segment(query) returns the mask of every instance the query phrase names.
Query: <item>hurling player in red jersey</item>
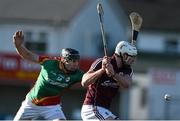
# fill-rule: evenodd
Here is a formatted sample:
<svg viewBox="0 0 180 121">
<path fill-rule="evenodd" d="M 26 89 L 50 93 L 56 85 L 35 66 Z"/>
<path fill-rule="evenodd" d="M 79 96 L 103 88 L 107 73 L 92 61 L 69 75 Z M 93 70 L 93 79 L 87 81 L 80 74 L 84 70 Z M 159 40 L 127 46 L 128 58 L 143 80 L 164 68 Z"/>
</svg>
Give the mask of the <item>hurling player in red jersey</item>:
<svg viewBox="0 0 180 121">
<path fill-rule="evenodd" d="M 137 51 L 136 47 L 125 41 L 120 41 L 117 45 L 115 51 L 115 52 L 112 57 L 108 57 L 106 56 L 102 58 L 97 59 L 91 66 L 88 72 L 86 72 L 83 76 L 82 81 L 81 83 L 83 87 L 87 87 L 87 91 L 85 99 L 82 108 L 81 112 L 81 116 L 83 120 L 91 120 L 89 119 L 96 120 L 111 120 L 120 119 L 116 116 L 109 110 L 113 97 L 117 94 L 120 87 L 127 88 L 132 84 L 132 77 L 133 71 L 131 67 L 131 66 L 135 61 L 137 55 Z"/>
</svg>

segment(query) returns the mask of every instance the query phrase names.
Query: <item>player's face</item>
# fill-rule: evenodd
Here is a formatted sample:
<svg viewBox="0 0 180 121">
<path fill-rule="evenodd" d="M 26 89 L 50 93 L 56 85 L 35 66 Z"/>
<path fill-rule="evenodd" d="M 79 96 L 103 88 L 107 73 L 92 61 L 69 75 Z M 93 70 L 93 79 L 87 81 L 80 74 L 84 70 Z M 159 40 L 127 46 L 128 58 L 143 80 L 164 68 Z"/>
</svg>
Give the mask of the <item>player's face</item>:
<svg viewBox="0 0 180 121">
<path fill-rule="evenodd" d="M 134 64 L 136 59 L 136 56 L 133 56 L 126 54 L 123 55 L 123 62 L 124 60 L 125 64 L 130 65 Z"/>
<path fill-rule="evenodd" d="M 66 62 L 65 67 L 66 65 L 67 70 L 71 71 L 75 71 L 75 70 L 79 69 L 79 60 L 68 60 L 70 61 Z"/>
</svg>

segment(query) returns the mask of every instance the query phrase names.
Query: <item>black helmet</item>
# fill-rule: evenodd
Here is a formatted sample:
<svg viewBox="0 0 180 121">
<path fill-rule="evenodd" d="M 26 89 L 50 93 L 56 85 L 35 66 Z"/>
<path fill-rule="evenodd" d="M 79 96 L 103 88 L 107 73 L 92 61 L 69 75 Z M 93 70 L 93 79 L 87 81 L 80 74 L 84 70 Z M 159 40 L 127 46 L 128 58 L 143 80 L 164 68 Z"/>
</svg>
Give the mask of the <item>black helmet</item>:
<svg viewBox="0 0 180 121">
<path fill-rule="evenodd" d="M 63 49 L 62 50 L 61 55 L 64 59 L 68 61 L 71 60 L 79 60 L 80 58 L 79 52 L 77 50 L 70 48 L 65 48 Z"/>
</svg>

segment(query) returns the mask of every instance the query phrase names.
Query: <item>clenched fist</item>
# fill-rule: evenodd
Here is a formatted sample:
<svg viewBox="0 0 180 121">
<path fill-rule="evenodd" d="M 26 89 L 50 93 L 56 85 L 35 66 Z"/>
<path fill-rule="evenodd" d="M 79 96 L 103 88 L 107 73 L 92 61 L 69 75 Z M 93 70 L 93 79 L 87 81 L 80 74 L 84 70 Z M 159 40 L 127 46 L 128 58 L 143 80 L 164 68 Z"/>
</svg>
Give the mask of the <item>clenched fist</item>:
<svg viewBox="0 0 180 121">
<path fill-rule="evenodd" d="M 115 74 L 114 69 L 110 61 L 111 61 L 111 58 L 106 56 L 104 56 L 102 62 L 102 67 L 106 72 L 107 75 L 111 77 L 111 76 Z"/>
<path fill-rule="evenodd" d="M 24 36 L 22 31 L 18 31 L 14 33 L 16 34 L 13 35 L 13 41 L 16 47 L 19 46 L 21 46 L 24 41 Z"/>
</svg>

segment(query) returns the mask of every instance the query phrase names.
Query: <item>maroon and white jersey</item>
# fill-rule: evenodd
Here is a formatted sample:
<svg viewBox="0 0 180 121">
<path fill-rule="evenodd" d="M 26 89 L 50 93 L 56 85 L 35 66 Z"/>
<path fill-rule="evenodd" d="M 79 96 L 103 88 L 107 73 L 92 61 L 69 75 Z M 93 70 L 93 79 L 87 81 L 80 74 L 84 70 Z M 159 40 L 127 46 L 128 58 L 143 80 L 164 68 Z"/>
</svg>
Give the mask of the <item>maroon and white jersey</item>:
<svg viewBox="0 0 180 121">
<path fill-rule="evenodd" d="M 119 84 L 118 86 L 117 81 L 110 77 L 109 78 L 105 72 L 97 81 L 92 84 L 89 85 L 87 91 L 86 96 L 84 101 L 84 105 L 89 105 L 100 106 L 109 109 L 113 98 L 118 92 L 119 88 Z M 111 63 L 112 64 L 114 69 L 116 73 L 121 74 L 129 74 L 131 77 L 133 73 L 133 71 L 130 66 L 125 66 L 121 68 L 117 68 L 117 66 L 116 61 L 114 56 L 112 56 Z M 92 64 L 90 70 L 96 71 L 102 67 L 102 58 L 99 58 Z"/>
</svg>

